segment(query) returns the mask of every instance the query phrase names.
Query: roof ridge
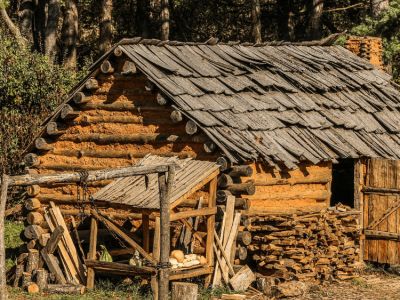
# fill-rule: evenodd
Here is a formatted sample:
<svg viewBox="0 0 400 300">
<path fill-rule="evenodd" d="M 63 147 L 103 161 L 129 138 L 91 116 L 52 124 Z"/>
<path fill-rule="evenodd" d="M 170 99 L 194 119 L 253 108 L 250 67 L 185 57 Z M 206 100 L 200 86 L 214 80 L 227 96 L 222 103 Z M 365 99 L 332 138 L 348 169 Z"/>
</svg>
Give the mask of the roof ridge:
<svg viewBox="0 0 400 300">
<path fill-rule="evenodd" d="M 338 38 L 347 33 L 345 32 L 338 33 L 332 34 L 320 40 L 302 41 L 298 42 L 286 41 L 283 40 L 279 41 L 268 41 L 259 43 L 245 42 L 236 41 L 220 42 L 218 38 L 214 37 L 210 37 L 207 41 L 203 42 L 190 42 L 171 40 L 150 39 L 139 37 L 125 38 L 118 42 L 117 45 L 138 44 L 159 46 L 163 46 L 167 45 L 172 46 L 181 46 L 188 45 L 192 46 L 199 45 L 208 45 L 212 46 L 217 45 L 227 45 L 231 46 L 236 45 L 252 47 L 271 46 L 284 46 L 288 45 L 297 46 L 331 46 Z"/>
</svg>

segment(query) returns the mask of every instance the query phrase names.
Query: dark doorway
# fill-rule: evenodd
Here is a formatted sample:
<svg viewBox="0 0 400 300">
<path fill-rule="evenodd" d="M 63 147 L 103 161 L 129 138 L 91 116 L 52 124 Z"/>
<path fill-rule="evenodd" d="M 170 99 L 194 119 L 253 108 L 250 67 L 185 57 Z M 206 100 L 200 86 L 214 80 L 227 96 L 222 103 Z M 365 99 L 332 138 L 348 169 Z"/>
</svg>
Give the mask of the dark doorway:
<svg viewBox="0 0 400 300">
<path fill-rule="evenodd" d="M 331 193 L 332 191 L 331 200 L 331 206 L 339 203 L 350 206 L 350 207 L 354 207 L 354 159 L 344 159 L 339 161 L 337 164 L 333 164 L 332 169 L 332 178 Z"/>
</svg>

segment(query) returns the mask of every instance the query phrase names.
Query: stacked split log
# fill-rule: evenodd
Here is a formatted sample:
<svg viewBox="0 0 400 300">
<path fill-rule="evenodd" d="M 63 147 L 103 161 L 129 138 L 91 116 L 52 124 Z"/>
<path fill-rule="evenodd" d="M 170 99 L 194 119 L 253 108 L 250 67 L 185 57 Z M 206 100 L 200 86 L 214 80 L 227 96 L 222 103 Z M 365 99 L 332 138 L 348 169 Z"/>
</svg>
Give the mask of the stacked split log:
<svg viewBox="0 0 400 300">
<path fill-rule="evenodd" d="M 249 218 L 246 222 L 246 227 L 252 234 L 252 242 L 248 247 L 249 252 L 255 262 L 260 273 L 284 280 L 311 280 L 315 279 L 326 280 L 334 278 L 341 279 L 352 278 L 355 274 L 355 267 L 359 257 L 359 245 L 358 241 L 359 231 L 358 221 L 359 213 L 346 208 L 339 207 L 329 209 L 316 213 L 306 213 L 302 214 L 257 216 Z"/>
</svg>

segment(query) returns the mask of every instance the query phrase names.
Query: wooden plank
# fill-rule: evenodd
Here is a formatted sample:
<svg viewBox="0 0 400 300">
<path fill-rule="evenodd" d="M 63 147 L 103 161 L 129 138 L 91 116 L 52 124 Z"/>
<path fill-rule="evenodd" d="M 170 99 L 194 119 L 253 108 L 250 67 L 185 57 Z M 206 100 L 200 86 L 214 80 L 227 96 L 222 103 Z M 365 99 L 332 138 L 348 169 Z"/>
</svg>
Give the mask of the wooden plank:
<svg viewBox="0 0 400 300">
<path fill-rule="evenodd" d="M 124 232 L 120 229 L 113 223 L 104 217 L 100 215 L 94 210 L 91 211 L 93 217 L 94 217 L 99 221 L 105 224 L 108 228 L 114 232 L 126 242 L 133 248 L 137 250 L 141 255 L 151 263 L 155 266 L 156 263 L 152 257 L 138 244 L 132 239 Z"/>
<path fill-rule="evenodd" d="M 78 272 L 78 274 L 81 280 L 81 282 L 86 282 L 86 271 L 80 259 L 77 251 L 73 241 L 60 210 L 54 203 L 55 202 L 50 202 L 51 209 L 49 209 L 50 213 L 53 212 L 56 223 L 64 228 L 63 240 L 65 241 L 66 247 L 66 248 L 69 252 L 72 260 L 75 265 Z"/>
<path fill-rule="evenodd" d="M 224 251 L 226 251 L 227 242 L 229 238 L 233 223 L 234 219 L 234 210 L 235 196 L 228 196 L 227 199 L 226 204 L 225 219 L 226 217 L 225 224 L 223 230 L 224 230 L 222 243 Z M 217 286 L 221 284 L 221 273 L 220 269 L 216 269 L 215 272 L 215 278 L 213 282 L 213 286 Z M 223 265 L 221 266 L 221 270 L 225 270 L 224 269 L 226 265 L 226 262 L 223 262 Z M 229 257 L 231 251 L 230 251 L 226 253 Z"/>
<path fill-rule="evenodd" d="M 87 259 L 90 260 L 94 260 L 96 257 L 98 229 L 98 224 L 96 219 L 95 218 L 91 218 L 90 235 L 89 246 L 89 250 L 87 255 Z M 93 289 L 94 288 L 95 276 L 95 271 L 93 268 L 89 267 L 88 266 L 86 287 L 89 289 Z"/>
<path fill-rule="evenodd" d="M 228 257 L 228 261 L 229 261 L 234 241 L 236 238 L 237 233 L 240 222 L 241 215 L 240 213 L 236 213 L 232 225 L 231 230 L 229 233 L 229 235 L 225 246 L 224 249 L 225 252 Z M 228 272 L 228 268 L 227 261 L 226 261 L 221 265 L 223 272 Z"/>
<path fill-rule="evenodd" d="M 70 281 L 75 284 L 79 284 L 80 282 L 79 276 L 77 272 L 77 269 L 70 257 L 70 255 L 66 248 L 64 243 L 61 239 L 58 243 L 59 255 L 60 253 L 61 260 L 64 267 L 65 273 L 68 279 L 68 281 Z M 54 222 L 50 213 L 50 209 L 46 210 L 44 215 L 47 223 L 48 224 L 51 231 L 53 233 L 56 227 L 55 222 Z"/>
<path fill-rule="evenodd" d="M 225 227 L 226 218 L 226 214 L 224 213 L 220 229 L 220 233 L 219 237 L 215 230 L 214 235 L 214 236 L 216 240 L 223 240 L 223 236 Z M 217 277 L 216 279 L 217 270 L 220 269 L 220 265 L 218 260 L 214 269 L 214 274 L 212 284 L 212 286 L 216 286 L 215 284 Z M 216 256 L 220 256 L 223 249 L 221 242 L 220 243 L 221 245 L 219 246 L 218 251 L 216 254 Z"/>
<path fill-rule="evenodd" d="M 213 270 L 213 268 L 211 267 L 201 267 L 197 269 L 186 270 L 182 271 L 175 271 L 170 274 L 169 278 L 171 281 L 184 279 L 189 278 L 196 277 L 204 275 L 212 274 Z"/>
<path fill-rule="evenodd" d="M 233 267 L 230 262 L 230 259 L 227 254 L 223 248 L 221 241 L 215 231 L 214 233 L 214 237 L 220 251 L 221 252 L 217 254 L 222 254 L 229 269 L 230 274 L 233 275 L 235 274 Z"/>
<path fill-rule="evenodd" d="M 182 219 L 186 219 L 191 217 L 204 216 L 215 215 L 217 211 L 217 208 L 215 207 L 208 207 L 206 208 L 189 210 L 176 213 L 170 215 L 170 222 Z"/>
<path fill-rule="evenodd" d="M 217 180 L 215 176 L 209 183 L 209 194 L 208 209 L 214 213 L 209 214 L 207 220 L 207 230 L 206 251 L 206 255 L 207 263 L 209 267 L 214 267 L 214 257 L 213 246 L 214 242 L 215 222 L 215 215 L 217 210 L 216 205 Z M 205 284 L 206 288 L 211 282 L 212 276 L 210 275 L 206 277 Z"/>
<path fill-rule="evenodd" d="M 47 253 L 46 249 L 44 247 L 41 251 L 41 255 L 49 270 L 55 277 L 57 282 L 61 284 L 66 284 L 67 282 L 57 261 L 56 257 L 52 254 Z"/>
</svg>

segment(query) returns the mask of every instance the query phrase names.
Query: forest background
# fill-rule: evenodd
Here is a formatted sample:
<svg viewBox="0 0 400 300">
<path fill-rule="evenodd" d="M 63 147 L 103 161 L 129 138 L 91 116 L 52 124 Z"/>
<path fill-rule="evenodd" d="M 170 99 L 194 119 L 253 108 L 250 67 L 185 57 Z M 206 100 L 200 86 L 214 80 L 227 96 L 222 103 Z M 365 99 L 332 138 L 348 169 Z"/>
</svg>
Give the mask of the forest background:
<svg viewBox="0 0 400 300">
<path fill-rule="evenodd" d="M 385 69 L 393 74 L 394 80 L 400 81 L 400 0 L 127 0 L 0 0 L 0 171 L 15 175 L 24 169 L 20 163 L 23 152 L 45 118 L 66 95 L 71 87 L 82 77 L 90 64 L 120 39 L 137 36 L 167 40 L 203 42 L 214 36 L 221 41 L 261 42 L 282 40 L 299 41 L 320 39 L 334 33 L 346 33 L 337 43 L 344 43 L 346 34 L 378 36 L 383 38 Z"/>
</svg>

